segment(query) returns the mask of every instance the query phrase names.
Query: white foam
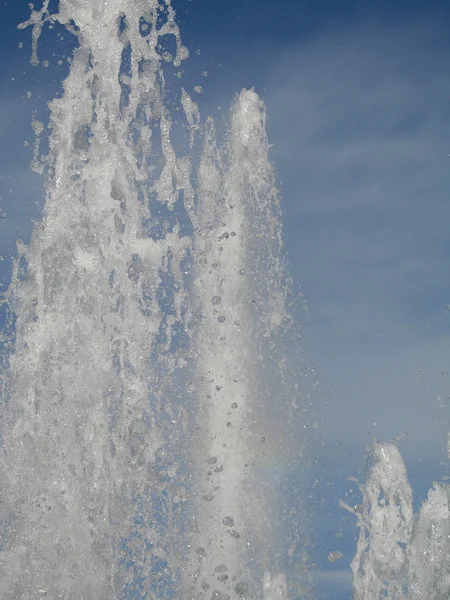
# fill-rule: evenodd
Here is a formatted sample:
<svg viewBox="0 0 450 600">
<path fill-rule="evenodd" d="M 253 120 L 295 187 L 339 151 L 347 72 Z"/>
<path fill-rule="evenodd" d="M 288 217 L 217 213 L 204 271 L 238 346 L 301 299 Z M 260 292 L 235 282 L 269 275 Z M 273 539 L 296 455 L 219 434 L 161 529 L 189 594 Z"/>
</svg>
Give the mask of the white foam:
<svg viewBox="0 0 450 600">
<path fill-rule="evenodd" d="M 450 592 L 450 538 L 449 485 L 434 484 L 418 513 L 414 516 L 412 506 L 412 491 L 408 481 L 405 465 L 396 446 L 392 443 L 375 443 L 372 453 L 374 463 L 368 472 L 365 483 L 361 488 L 363 499 L 361 510 L 356 511 L 347 506 L 345 507 L 359 517 L 360 534 L 356 554 L 352 564 L 356 600 L 377 600 L 382 597 L 394 600 L 448 600 Z"/>
<path fill-rule="evenodd" d="M 137 584 L 143 597 L 174 592 L 184 597 L 206 593 L 212 598 L 288 598 L 285 580 L 274 557 L 270 496 L 258 482 L 258 467 L 263 463 L 262 440 L 257 423 L 258 411 L 271 401 L 261 378 L 264 352 L 271 352 L 262 340 L 274 336 L 286 318 L 280 252 L 279 208 L 265 130 L 265 107 L 253 90 L 243 90 L 232 107 L 228 142 L 218 150 L 211 120 L 207 123 L 197 191 L 191 184 L 192 155 L 178 158 L 173 146 L 171 112 L 165 101 L 164 62 L 177 66 L 187 57 L 169 0 L 60 0 L 58 12 L 50 14 L 48 0 L 21 26 L 33 28 L 32 63 L 39 64 L 39 39 L 46 22 L 59 22 L 79 39 L 61 97 L 51 101 L 49 155 L 35 158 L 35 169 L 48 172 L 44 216 L 17 262 L 7 299 L 17 315 L 16 346 L 9 374 L 10 402 L 4 410 L 0 475 L 4 492 L 0 509 L 7 530 L 0 558 L 0 595 L 2 599 L 48 597 L 112 599 L 125 596 Z M 199 109 L 184 88 L 180 93 L 191 150 L 200 127 Z M 189 469 L 195 499 L 186 518 L 196 524 L 187 536 L 180 537 L 182 505 L 188 495 L 184 471 Z M 168 34 L 175 40 L 176 54 L 161 53 L 158 44 Z M 193 370 L 197 382 L 189 401 L 183 382 Z M 152 214 L 149 198 L 169 214 L 166 221 Z M 188 215 L 194 237 L 180 234 Z M 184 435 L 193 425 L 197 431 L 183 448 Z M 45 134 L 44 124 L 33 123 L 38 138 Z M 151 236 L 143 225 L 149 222 L 159 231 Z M 181 217 L 175 207 L 182 197 L 185 211 Z M 125 69 L 121 54 L 128 53 L 130 65 Z M 189 278 L 189 260 L 194 263 L 193 283 Z M 191 353 L 182 345 L 190 335 Z M 185 573 L 182 583 L 176 580 L 180 569 Z"/>
</svg>

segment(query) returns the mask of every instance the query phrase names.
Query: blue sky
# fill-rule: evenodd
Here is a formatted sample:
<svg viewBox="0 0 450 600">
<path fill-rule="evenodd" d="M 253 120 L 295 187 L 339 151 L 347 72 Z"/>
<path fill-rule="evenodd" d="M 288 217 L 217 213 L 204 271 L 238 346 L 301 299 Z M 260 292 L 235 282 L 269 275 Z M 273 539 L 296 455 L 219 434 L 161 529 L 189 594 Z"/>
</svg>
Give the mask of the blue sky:
<svg viewBox="0 0 450 600">
<path fill-rule="evenodd" d="M 299 300 L 296 315 L 303 330 L 303 354 L 310 378 L 318 382 L 307 418 L 318 423 L 310 439 L 309 462 L 313 466 L 304 492 L 316 514 L 312 558 L 321 569 L 317 579 L 316 600 L 352 597 L 349 566 L 357 533 L 354 521 L 340 510 L 337 502 L 354 486 L 347 476 L 362 476 L 367 448 L 373 437 L 388 441 L 398 434 L 407 434 L 401 448 L 418 503 L 434 479 L 447 473 L 445 442 L 449 416 L 449 372 L 450 310 L 450 235 L 450 4 L 445 1 L 357 1 L 285 0 L 282 4 L 261 0 L 173 0 L 184 40 L 192 55 L 184 66 L 187 91 L 200 84 L 205 90 L 198 100 L 202 116 L 228 108 L 236 91 L 253 85 L 266 102 L 272 154 L 282 192 L 285 250 Z M 0 220 L 0 286 L 7 286 L 11 256 L 16 238 L 27 238 L 42 204 L 41 180 L 28 169 L 31 155 L 24 142 L 32 142 L 31 121 L 33 110 L 45 115 L 45 105 L 59 88 L 64 68 L 33 68 L 29 65 L 30 31 L 18 32 L 15 26 L 29 15 L 25 0 L 3 0 L 0 114 L 0 197 L 7 218 Z M 330 566 L 327 561 L 329 551 L 341 550 L 345 558 Z M 53 49 L 49 41 L 43 49 L 52 63 Z"/>
</svg>

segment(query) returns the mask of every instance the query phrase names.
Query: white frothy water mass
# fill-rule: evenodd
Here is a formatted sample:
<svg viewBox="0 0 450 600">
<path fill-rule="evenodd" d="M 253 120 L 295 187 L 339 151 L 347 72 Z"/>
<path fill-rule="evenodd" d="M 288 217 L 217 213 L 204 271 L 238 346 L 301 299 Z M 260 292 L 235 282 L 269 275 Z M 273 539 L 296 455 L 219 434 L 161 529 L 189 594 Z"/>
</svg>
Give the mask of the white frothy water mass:
<svg viewBox="0 0 450 600">
<path fill-rule="evenodd" d="M 265 131 L 265 109 L 255 91 L 243 91 L 233 104 L 226 143 L 218 144 L 211 119 L 201 128 L 198 108 L 184 89 L 180 89 L 176 107 L 183 110 L 188 141 L 185 152 L 175 152 L 163 64 L 178 66 L 189 55 L 181 40 L 170 0 L 63 0 L 50 13 L 48 0 L 21 27 L 33 27 L 32 63 L 39 64 L 38 41 L 45 22 L 63 25 L 79 39 L 61 97 L 51 101 L 49 156 L 34 158 L 33 167 L 47 174 L 45 210 L 28 247 L 21 245 L 7 298 L 15 317 L 15 349 L 10 358 L 2 412 L 1 479 L 2 545 L 0 555 L 0 596 L 3 600 L 40 598 L 89 599 L 138 598 L 287 599 L 287 583 L 281 571 L 282 551 L 275 552 L 274 498 L 262 482 L 268 444 L 259 425 L 271 399 L 268 378 L 279 377 L 275 387 L 283 390 L 282 374 L 276 359 L 276 340 L 287 321 L 280 252 L 279 209 Z M 200 163 L 193 171 L 193 147 L 204 137 Z M 40 137 L 45 127 L 35 120 L 34 131 Z"/>
<path fill-rule="evenodd" d="M 133 598 L 193 600 L 294 600 L 307 597 L 286 557 L 300 556 L 304 541 L 287 539 L 270 465 L 270 455 L 293 456 L 284 439 L 293 378 L 287 366 L 286 335 L 291 325 L 286 310 L 286 283 L 281 257 L 280 211 L 265 134 L 265 107 L 254 90 L 243 90 L 232 106 L 225 141 L 219 143 L 212 118 L 202 125 L 197 105 L 182 87 L 169 100 L 164 69 L 178 66 L 188 57 L 169 0 L 60 0 L 57 8 L 47 0 L 21 27 L 32 27 L 32 64 L 39 65 L 38 43 L 45 22 L 65 27 L 79 40 L 61 96 L 50 103 L 49 156 L 39 156 L 39 139 L 46 127 L 36 119 L 32 124 L 37 137 L 33 167 L 47 175 L 45 210 L 28 247 L 21 243 L 7 297 L 16 334 L 2 381 L 0 477 L 0 596 L 2 600 L 55 598 L 79 600 Z M 361 533 L 352 566 L 356 600 L 448 600 L 450 596 L 450 547 L 449 486 L 435 483 L 417 515 L 413 515 L 412 492 L 396 445 L 376 443 L 365 485 L 360 486 L 364 502 L 356 509 L 343 505 L 357 516 Z M 183 113 L 184 142 L 176 149 L 173 112 Z"/>
<path fill-rule="evenodd" d="M 408 481 L 406 469 L 398 449 L 394 443 L 375 443 L 372 452 L 373 464 L 368 471 L 365 484 L 361 488 L 364 502 L 356 511 L 343 504 L 345 508 L 355 513 L 359 520 L 360 534 L 356 554 L 352 563 L 354 591 L 356 600 L 378 600 L 383 597 L 392 600 L 447 600 L 450 596 L 450 488 L 449 484 L 435 483 L 417 514 L 413 514 L 412 490 Z"/>
</svg>

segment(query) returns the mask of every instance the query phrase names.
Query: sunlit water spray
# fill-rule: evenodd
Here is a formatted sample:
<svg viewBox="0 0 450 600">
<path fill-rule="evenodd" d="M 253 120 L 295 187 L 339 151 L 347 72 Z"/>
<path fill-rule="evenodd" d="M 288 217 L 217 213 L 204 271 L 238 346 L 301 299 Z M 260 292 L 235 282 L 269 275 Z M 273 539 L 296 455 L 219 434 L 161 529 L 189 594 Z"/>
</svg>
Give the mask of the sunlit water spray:
<svg viewBox="0 0 450 600">
<path fill-rule="evenodd" d="M 408 480 L 406 469 L 398 449 L 394 443 L 377 443 L 373 447 L 371 456 L 372 464 L 368 470 L 365 484 L 361 488 L 363 502 L 356 511 L 342 503 L 344 507 L 358 517 L 360 533 L 356 554 L 351 565 L 354 577 L 355 600 L 377 600 L 384 598 L 391 600 L 447 600 L 450 596 L 450 485 L 441 483 L 434 483 L 417 514 L 413 514 L 412 490 Z"/>
<path fill-rule="evenodd" d="M 199 206 L 198 230 L 194 241 L 195 267 L 195 309 L 199 311 L 195 334 L 195 350 L 199 397 L 200 424 L 196 446 L 200 449 L 203 463 L 198 486 L 199 501 L 194 538 L 198 560 L 196 583 L 199 593 L 216 589 L 218 598 L 236 597 L 261 597 L 261 581 L 275 558 L 264 555 L 273 534 L 270 515 L 270 501 L 259 488 L 254 473 L 266 440 L 257 427 L 257 410 L 265 395 L 264 346 L 286 318 L 279 262 L 280 245 L 278 205 L 271 167 L 268 160 L 264 107 L 254 91 L 244 91 L 235 102 L 231 114 L 231 128 L 227 147 L 221 153 L 217 148 L 212 122 L 208 124 L 199 172 Z"/>
<path fill-rule="evenodd" d="M 2 408 L 0 595 L 2 599 L 68 598 L 79 599 L 146 598 L 287 599 L 287 586 L 282 569 L 282 551 L 273 552 L 276 537 L 273 496 L 260 480 L 271 441 L 260 423 L 274 386 L 283 398 L 283 375 L 276 358 L 276 340 L 287 321 L 280 254 L 280 214 L 265 132 L 265 108 L 254 91 L 243 91 L 233 105 L 227 142 L 219 147 L 211 120 L 203 130 L 204 146 L 196 175 L 192 168 L 192 151 L 200 126 L 198 108 L 184 89 L 179 92 L 179 107 L 184 110 L 188 142 L 184 156 L 174 151 L 170 110 L 165 102 L 164 63 L 178 65 L 187 57 L 169 0 L 61 0 L 57 12 L 49 14 L 49 0 L 21 27 L 33 27 L 32 63 L 39 64 L 38 41 L 46 21 L 66 26 L 79 40 L 61 98 L 51 101 L 49 155 L 44 159 L 36 154 L 33 166 L 48 173 L 44 217 L 35 230 L 28 248 L 21 244 L 7 299 L 15 315 L 15 352 L 11 355 Z M 35 120 L 34 131 L 40 136 L 44 127 Z M 275 386 L 268 384 L 272 377 L 280 377 Z"/>
<path fill-rule="evenodd" d="M 294 380 L 286 353 L 287 312 L 284 268 L 281 263 L 280 211 L 265 131 L 265 108 L 254 90 L 243 91 L 234 101 L 225 141 L 219 144 L 212 119 L 201 125 L 198 107 L 183 88 L 168 102 L 164 64 L 177 67 L 188 57 L 169 0 L 63 0 L 51 15 L 48 0 L 23 26 L 33 27 L 32 63 L 39 64 L 38 43 L 45 22 L 63 24 L 79 41 L 60 97 L 51 102 L 49 154 L 42 158 L 37 142 L 32 167 L 47 174 L 45 212 L 27 248 L 21 243 L 7 299 L 15 318 L 15 346 L 2 380 L 0 479 L 0 597 L 6 600 L 46 598 L 85 599 L 143 598 L 189 600 L 295 600 L 305 597 L 291 569 L 286 577 L 287 556 L 297 556 L 303 543 L 288 541 L 270 465 L 274 455 L 299 460 L 298 440 L 286 444 L 289 408 L 285 407 Z M 357 515 L 361 533 L 352 567 L 356 600 L 448 600 L 450 593 L 449 486 L 435 483 L 417 516 L 412 513 L 412 493 L 400 454 L 394 444 L 375 444 L 359 509 L 345 507 Z M 180 151 L 174 144 L 173 107 L 182 114 L 186 135 Z M 39 141 L 45 126 L 36 119 L 32 124 Z M 290 505 L 291 519 L 302 520 Z"/>
</svg>

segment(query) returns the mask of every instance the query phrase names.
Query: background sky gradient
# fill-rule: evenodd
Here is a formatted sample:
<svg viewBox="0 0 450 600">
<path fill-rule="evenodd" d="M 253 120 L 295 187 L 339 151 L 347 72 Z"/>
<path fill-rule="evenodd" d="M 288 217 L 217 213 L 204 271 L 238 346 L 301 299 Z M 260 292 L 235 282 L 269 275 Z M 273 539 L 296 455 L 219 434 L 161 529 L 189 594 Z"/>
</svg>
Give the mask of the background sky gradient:
<svg viewBox="0 0 450 600">
<path fill-rule="evenodd" d="M 433 480 L 449 475 L 445 443 L 449 426 L 450 256 L 450 2 L 434 0 L 283 0 L 173 0 L 184 42 L 192 53 L 181 82 L 199 103 L 201 115 L 222 114 L 240 88 L 254 86 L 267 105 L 271 154 L 282 193 L 285 251 L 298 300 L 296 316 L 303 330 L 303 371 L 318 384 L 305 422 L 317 424 L 309 438 L 310 477 L 301 490 L 315 515 L 310 558 L 317 566 L 315 600 L 351 598 L 351 575 L 349 567 L 358 533 L 354 518 L 338 508 L 338 499 L 357 504 L 359 495 L 349 476 L 363 477 L 367 452 L 373 438 L 386 441 L 405 433 L 401 447 L 418 507 Z M 41 55 L 50 61 L 50 68 L 30 67 L 31 31 L 17 31 L 17 24 L 30 16 L 24 0 L 3 0 L 0 75 L 0 208 L 7 216 L 0 220 L 0 292 L 7 288 L 16 239 L 29 239 L 33 219 L 38 218 L 42 207 L 42 180 L 29 169 L 33 139 L 31 124 L 33 111 L 45 119 L 46 104 L 60 88 L 67 67 L 56 63 L 72 42 L 67 38 L 56 45 L 55 33 L 44 38 Z M 327 560 L 329 551 L 341 551 L 344 557 L 332 565 Z M 192 89 L 200 84 L 204 90 L 198 97 Z"/>
</svg>

